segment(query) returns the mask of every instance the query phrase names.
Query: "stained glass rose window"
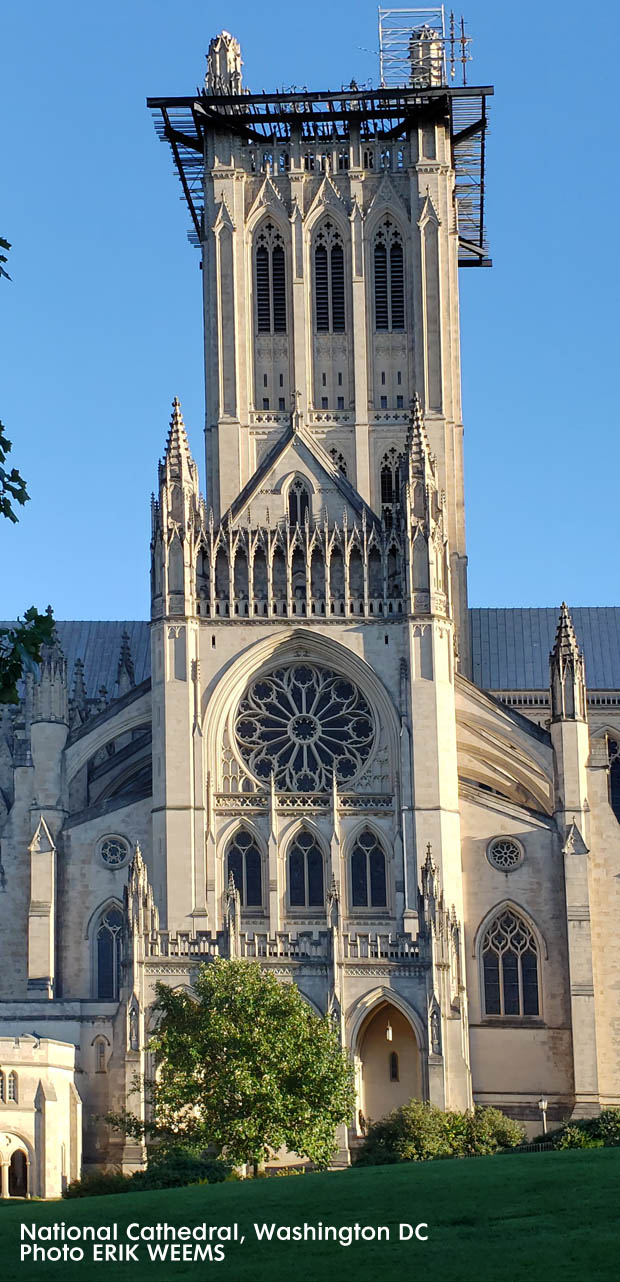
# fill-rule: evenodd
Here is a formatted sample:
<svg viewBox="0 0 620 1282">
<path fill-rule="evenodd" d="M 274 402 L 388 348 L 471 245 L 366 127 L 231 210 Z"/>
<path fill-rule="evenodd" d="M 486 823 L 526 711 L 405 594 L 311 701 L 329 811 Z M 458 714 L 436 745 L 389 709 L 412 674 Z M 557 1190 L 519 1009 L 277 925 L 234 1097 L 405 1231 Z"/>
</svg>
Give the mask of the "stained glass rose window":
<svg viewBox="0 0 620 1282">
<path fill-rule="evenodd" d="M 305 662 L 278 669 L 252 681 L 239 705 L 235 721 L 235 734 L 238 750 L 252 773 L 266 782 L 273 772 L 277 788 L 286 791 L 312 792 L 329 790 L 334 774 L 339 784 L 352 780 L 359 772 L 369 757 L 375 738 L 374 721 L 368 702 L 352 680 L 325 668 Z"/>
</svg>

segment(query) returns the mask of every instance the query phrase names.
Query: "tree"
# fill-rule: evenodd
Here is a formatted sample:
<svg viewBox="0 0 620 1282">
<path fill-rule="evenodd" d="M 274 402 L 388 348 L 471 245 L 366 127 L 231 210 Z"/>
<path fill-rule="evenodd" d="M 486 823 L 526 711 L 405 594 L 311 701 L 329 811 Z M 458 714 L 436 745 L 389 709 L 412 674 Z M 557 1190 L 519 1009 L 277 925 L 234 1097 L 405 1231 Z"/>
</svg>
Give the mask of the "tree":
<svg viewBox="0 0 620 1282">
<path fill-rule="evenodd" d="M 294 984 L 282 983 L 255 962 L 217 959 L 200 969 L 192 994 L 157 984 L 157 1005 L 161 1018 L 151 1045 L 158 1067 L 156 1081 L 147 1084 L 155 1121 L 146 1127 L 128 1114 L 108 1119 L 128 1132 L 194 1148 L 213 1146 L 234 1164 L 259 1163 L 283 1146 L 325 1167 L 336 1150 L 335 1128 L 351 1118 L 354 1099 L 352 1067 L 330 1017 L 315 1016 Z"/>
<path fill-rule="evenodd" d="M 41 659 L 41 646 L 53 641 L 54 625 L 51 608 L 42 616 L 34 606 L 26 611 L 23 621 L 19 619 L 13 628 L 0 629 L 0 704 L 19 702 L 18 683 L 25 671 L 35 671 Z M 15 467 L 8 471 L 4 466 L 12 445 L 6 435 L 4 426 L 0 421 L 0 514 L 14 523 L 19 520 L 13 504 L 24 505 L 29 499 L 25 482 Z M 11 279 L 3 265 L 6 261 L 10 243 L 0 236 L 0 278 Z"/>
</svg>

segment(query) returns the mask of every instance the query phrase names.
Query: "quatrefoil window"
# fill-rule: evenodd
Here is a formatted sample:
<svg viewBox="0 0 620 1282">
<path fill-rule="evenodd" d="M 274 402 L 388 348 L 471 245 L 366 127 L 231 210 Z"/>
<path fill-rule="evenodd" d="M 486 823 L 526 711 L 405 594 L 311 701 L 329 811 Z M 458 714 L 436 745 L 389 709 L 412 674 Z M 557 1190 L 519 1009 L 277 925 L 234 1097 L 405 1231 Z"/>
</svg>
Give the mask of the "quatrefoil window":
<svg viewBox="0 0 620 1282">
<path fill-rule="evenodd" d="M 286 667 L 252 681 L 239 705 L 235 721 L 235 736 L 239 752 L 253 774 L 264 781 L 274 776 L 276 787 L 284 791 L 312 792 L 330 790 L 334 777 L 339 784 L 353 780 L 368 760 L 375 738 L 374 720 L 368 703 L 353 681 L 325 668 L 304 662 Z"/>
</svg>

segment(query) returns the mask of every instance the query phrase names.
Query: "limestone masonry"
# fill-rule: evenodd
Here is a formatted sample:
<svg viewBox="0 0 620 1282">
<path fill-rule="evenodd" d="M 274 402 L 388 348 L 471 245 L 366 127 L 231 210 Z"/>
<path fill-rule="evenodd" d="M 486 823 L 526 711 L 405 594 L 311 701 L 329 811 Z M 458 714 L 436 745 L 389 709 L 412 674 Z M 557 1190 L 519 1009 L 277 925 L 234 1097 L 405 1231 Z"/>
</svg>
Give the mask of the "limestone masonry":
<svg viewBox="0 0 620 1282">
<path fill-rule="evenodd" d="M 253 959 L 299 988 L 315 1011 L 332 1011 L 356 1065 L 357 1107 L 337 1158 L 345 1163 L 368 1123 L 415 1095 L 453 1109 L 493 1103 L 538 1132 L 542 1096 L 551 1121 L 620 1102 L 620 612 L 580 611 L 532 611 L 467 611 L 457 269 L 488 263 L 474 171 L 482 173 L 488 90 L 447 84 L 439 35 L 425 26 L 411 32 L 409 83 L 378 88 L 251 95 L 243 88 L 239 44 L 224 31 L 210 43 L 205 92 L 151 103 L 181 178 L 203 267 L 206 388 L 206 495 L 204 499 L 176 399 L 152 511 L 150 656 L 147 624 L 61 624 L 36 679 L 26 677 L 21 706 L 0 710 L 0 1194 L 54 1196 L 84 1168 L 141 1166 L 145 1154 L 100 1120 L 108 1110 L 146 1107 L 133 1082 L 153 1072 L 148 1049 L 155 982 L 189 988 L 197 966 L 217 955 Z"/>
</svg>

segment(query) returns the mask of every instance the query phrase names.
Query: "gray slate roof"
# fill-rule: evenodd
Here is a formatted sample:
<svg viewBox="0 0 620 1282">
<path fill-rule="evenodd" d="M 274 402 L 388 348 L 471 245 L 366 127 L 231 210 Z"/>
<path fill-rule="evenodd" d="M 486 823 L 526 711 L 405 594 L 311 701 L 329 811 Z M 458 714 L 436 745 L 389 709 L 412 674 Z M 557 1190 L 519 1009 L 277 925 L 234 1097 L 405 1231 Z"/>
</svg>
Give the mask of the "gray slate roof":
<svg viewBox="0 0 620 1282">
<path fill-rule="evenodd" d="M 549 684 L 549 654 L 554 642 L 559 616 L 558 608 L 520 608 L 499 609 L 483 608 L 470 610 L 472 634 L 473 675 L 476 685 L 487 690 L 502 690 L 547 689 Z M 586 683 L 590 690 L 620 690 L 620 607 L 583 607 L 570 610 L 578 642 L 584 652 Z"/>
<path fill-rule="evenodd" d="M 502 609 L 480 608 L 470 610 L 474 681 L 482 690 L 501 690 L 548 689 L 549 653 L 553 644 L 559 616 L 559 607 L 531 609 L 518 608 Z M 116 681 L 122 633 L 128 631 L 137 685 L 150 676 L 150 647 L 149 624 L 145 621 L 58 621 L 57 627 L 60 643 L 68 662 L 70 690 L 73 686 L 75 660 L 81 658 L 85 665 L 85 683 L 90 697 L 95 697 L 103 684 L 112 698 L 117 694 Z M 589 607 L 570 610 L 579 644 L 584 649 L 587 686 L 593 690 L 620 690 L 620 607 Z"/>
<path fill-rule="evenodd" d="M 75 659 L 82 659 L 85 665 L 84 678 L 89 697 L 97 696 L 101 686 L 105 686 L 110 697 L 117 695 L 116 682 L 122 634 L 127 631 L 134 667 L 136 686 L 150 676 L 150 631 L 148 621 L 56 621 L 56 628 L 60 644 L 68 663 L 69 689 L 73 689 Z"/>
</svg>

